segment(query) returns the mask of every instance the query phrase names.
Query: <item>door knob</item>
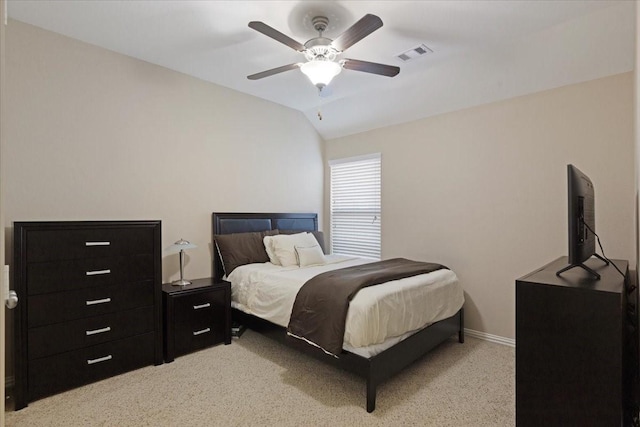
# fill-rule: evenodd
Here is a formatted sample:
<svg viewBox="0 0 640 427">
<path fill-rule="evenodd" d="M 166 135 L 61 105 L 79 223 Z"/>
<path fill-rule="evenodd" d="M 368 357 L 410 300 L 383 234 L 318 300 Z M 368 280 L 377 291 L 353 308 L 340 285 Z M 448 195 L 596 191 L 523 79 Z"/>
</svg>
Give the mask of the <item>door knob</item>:
<svg viewBox="0 0 640 427">
<path fill-rule="evenodd" d="M 17 294 L 14 290 L 10 290 L 5 302 L 6 307 L 10 309 L 14 309 L 17 306 L 18 302 L 18 298 Z"/>
<path fill-rule="evenodd" d="M 9 290 L 9 266 L 5 265 L 3 270 L 4 280 L 4 285 L 2 294 L 4 295 L 5 299 L 5 304 L 7 308 L 12 309 L 16 307 L 18 303 L 18 298 L 17 293 L 13 290 Z"/>
</svg>

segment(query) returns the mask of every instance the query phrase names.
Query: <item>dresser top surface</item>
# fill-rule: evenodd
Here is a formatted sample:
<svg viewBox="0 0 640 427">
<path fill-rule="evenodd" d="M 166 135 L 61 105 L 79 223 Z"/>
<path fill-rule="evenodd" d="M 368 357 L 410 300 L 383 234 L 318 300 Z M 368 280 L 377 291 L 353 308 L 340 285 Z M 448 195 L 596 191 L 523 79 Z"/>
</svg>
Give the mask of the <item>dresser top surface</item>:
<svg viewBox="0 0 640 427">
<path fill-rule="evenodd" d="M 533 283 L 553 286 L 619 293 L 623 287 L 624 283 L 624 277 L 611 265 L 606 265 L 604 261 L 593 257 L 589 258 L 584 264 L 598 273 L 602 278 L 598 280 L 581 267 L 575 267 L 562 273 L 559 277 L 556 272 L 569 265 L 567 256 L 563 256 L 536 270 L 518 279 L 517 282 L 524 283 Z M 623 273 L 628 274 L 628 261 L 624 260 L 611 260 Z"/>
<path fill-rule="evenodd" d="M 154 226 L 162 224 L 160 220 L 91 220 L 87 221 L 81 220 L 83 221 L 15 221 L 14 226 L 16 227 L 34 229 L 64 229 L 83 228 L 110 227 L 133 226 L 142 226 L 147 225 Z"/>
<path fill-rule="evenodd" d="M 208 289 L 215 289 L 227 286 L 229 286 L 229 282 L 219 281 L 215 281 L 213 278 L 209 277 L 208 278 L 192 279 L 191 284 L 183 286 L 177 285 L 172 285 L 171 283 L 167 283 L 163 284 L 162 288 L 163 292 L 172 295 L 184 293 L 204 291 Z"/>
</svg>

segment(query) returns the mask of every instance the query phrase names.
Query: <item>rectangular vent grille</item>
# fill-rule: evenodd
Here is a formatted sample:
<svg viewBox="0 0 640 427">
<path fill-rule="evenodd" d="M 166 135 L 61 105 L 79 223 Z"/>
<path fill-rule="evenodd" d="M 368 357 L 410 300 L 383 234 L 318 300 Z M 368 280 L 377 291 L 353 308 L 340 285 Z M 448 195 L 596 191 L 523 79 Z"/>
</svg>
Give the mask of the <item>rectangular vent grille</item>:
<svg viewBox="0 0 640 427">
<path fill-rule="evenodd" d="M 405 63 L 410 60 L 421 56 L 430 53 L 434 51 L 422 43 L 421 45 L 406 51 L 396 56 Z"/>
</svg>

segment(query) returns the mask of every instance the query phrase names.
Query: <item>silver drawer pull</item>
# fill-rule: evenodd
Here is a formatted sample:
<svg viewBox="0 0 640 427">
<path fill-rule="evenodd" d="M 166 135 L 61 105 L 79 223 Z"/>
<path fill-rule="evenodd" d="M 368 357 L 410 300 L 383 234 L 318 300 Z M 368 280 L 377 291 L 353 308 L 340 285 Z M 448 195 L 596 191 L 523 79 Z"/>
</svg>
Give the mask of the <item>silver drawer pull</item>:
<svg viewBox="0 0 640 427">
<path fill-rule="evenodd" d="M 193 334 L 195 336 L 210 332 L 212 330 L 209 328 L 204 329 L 199 331 L 194 331 Z"/>
<path fill-rule="evenodd" d="M 109 355 L 95 359 L 91 359 L 87 360 L 88 365 L 89 365 L 102 362 L 107 361 L 112 359 L 112 355 Z"/>
<path fill-rule="evenodd" d="M 193 309 L 196 310 L 204 308 L 207 308 L 211 306 L 211 304 L 210 303 L 206 303 L 204 304 L 199 305 L 195 305 L 194 304 Z"/>
<path fill-rule="evenodd" d="M 110 268 L 105 270 L 103 270 L 87 271 L 86 274 L 88 276 L 99 275 L 110 274 L 111 272 Z"/>
<path fill-rule="evenodd" d="M 111 302 L 111 298 L 105 298 L 103 299 L 91 300 L 86 301 L 86 305 L 88 306 L 93 305 L 107 303 Z"/>
<path fill-rule="evenodd" d="M 111 331 L 111 328 L 109 327 L 98 329 L 85 331 L 87 336 L 98 334 L 107 332 Z"/>
<path fill-rule="evenodd" d="M 87 247 L 96 246 L 110 246 L 110 242 L 108 241 L 95 241 L 91 242 L 85 242 L 85 244 Z"/>
</svg>

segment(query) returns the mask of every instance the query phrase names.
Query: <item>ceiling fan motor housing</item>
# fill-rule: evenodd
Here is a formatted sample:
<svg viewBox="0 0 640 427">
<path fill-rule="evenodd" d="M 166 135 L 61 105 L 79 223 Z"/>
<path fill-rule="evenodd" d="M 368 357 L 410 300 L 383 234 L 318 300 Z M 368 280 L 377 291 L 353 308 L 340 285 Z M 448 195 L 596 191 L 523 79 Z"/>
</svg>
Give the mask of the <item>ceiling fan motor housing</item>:
<svg viewBox="0 0 640 427">
<path fill-rule="evenodd" d="M 306 59 L 310 61 L 315 60 L 324 60 L 333 61 L 339 53 L 339 52 L 328 44 L 317 44 L 315 43 L 311 45 L 308 41 L 305 45 L 306 49 L 305 54 Z M 329 43 L 332 42 L 328 39 L 322 39 L 325 40 L 329 40 Z M 314 39 L 310 41 L 317 40 L 318 39 Z"/>
<path fill-rule="evenodd" d="M 324 32 L 328 26 L 329 22 L 328 18 L 324 16 L 316 16 L 311 21 L 314 28 L 320 33 Z"/>
<path fill-rule="evenodd" d="M 333 40 L 322 36 L 329 23 L 329 19 L 324 16 L 315 16 L 312 20 L 313 27 L 319 32 L 319 36 L 308 40 L 304 45 L 306 49 L 305 54 L 306 59 L 310 61 L 315 60 L 326 60 L 333 61 L 340 52 L 331 46 Z"/>
</svg>

